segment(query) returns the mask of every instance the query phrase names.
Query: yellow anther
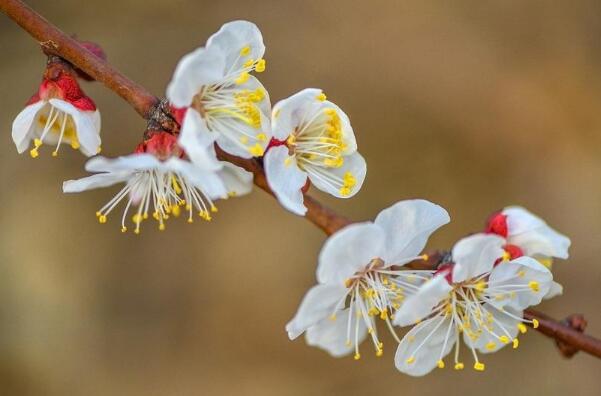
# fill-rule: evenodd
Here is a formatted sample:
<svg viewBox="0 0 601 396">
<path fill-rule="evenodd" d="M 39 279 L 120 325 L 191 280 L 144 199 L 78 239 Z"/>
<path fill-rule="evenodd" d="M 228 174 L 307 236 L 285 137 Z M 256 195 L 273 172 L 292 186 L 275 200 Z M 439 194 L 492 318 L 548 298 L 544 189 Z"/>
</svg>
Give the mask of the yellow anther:
<svg viewBox="0 0 601 396">
<path fill-rule="evenodd" d="M 381 349 L 377 349 L 376 352 L 376 356 L 379 357 L 383 356 L 383 350 Z"/>
<path fill-rule="evenodd" d="M 239 76 L 239 77 L 235 79 L 235 83 L 239 85 L 244 83 L 247 82 L 250 76 L 248 72 L 242 72 Z"/>
<path fill-rule="evenodd" d="M 76 150 L 80 148 L 80 143 L 76 140 L 72 140 L 70 144 L 72 148 L 72 149 Z"/>
<path fill-rule="evenodd" d="M 359 360 L 361 357 L 362 356 L 358 353 L 357 352 L 354 356 L 354 360 Z"/>
<path fill-rule="evenodd" d="M 506 251 L 504 251 L 502 255 L 502 260 L 505 261 L 509 261 L 511 257 L 509 253 Z"/>
<path fill-rule="evenodd" d="M 58 151 L 54 150 L 56 151 L 53 151 L 51 155 L 53 156 L 51 157 L 57 157 L 58 155 Z"/>
<path fill-rule="evenodd" d="M 406 359 L 406 363 L 408 364 L 411 364 L 415 362 L 415 357 L 413 356 L 409 357 L 411 358 Z"/>
<path fill-rule="evenodd" d="M 427 254 L 423 254 L 421 257 L 421 259 L 425 261 L 429 260 L 429 255 Z"/>
<path fill-rule="evenodd" d="M 35 148 L 39 148 L 43 143 L 39 138 L 35 138 L 37 139 L 34 139 L 34 144 Z"/>
<path fill-rule="evenodd" d="M 165 229 L 165 225 L 164 223 L 160 223 L 159 225 L 159 229 L 160 231 L 164 231 Z"/>
<path fill-rule="evenodd" d="M 210 207 L 211 212 L 215 213 L 218 212 L 218 208 L 214 205 L 211 205 L 211 209 Z"/>
<path fill-rule="evenodd" d="M 262 58 L 258 60 L 255 66 L 255 71 L 259 73 L 264 72 L 266 67 L 266 63 L 265 59 L 262 59 Z"/>
<path fill-rule="evenodd" d="M 243 65 L 244 68 L 249 68 L 254 64 L 254 60 L 252 59 L 248 59 Z"/>
<path fill-rule="evenodd" d="M 263 155 L 264 151 L 263 147 L 257 143 L 253 146 L 249 148 L 248 149 L 249 153 L 255 157 L 259 157 Z"/>
<path fill-rule="evenodd" d="M 374 330 L 372 327 L 370 327 L 367 329 L 368 333 L 369 334 L 373 334 Z"/>
<path fill-rule="evenodd" d="M 501 336 L 500 335 L 499 340 L 504 344 L 508 344 L 510 341 L 509 337 L 508 337 L 505 335 Z"/>
<path fill-rule="evenodd" d="M 188 223 L 193 223 L 193 218 L 189 217 L 187 220 Z"/>
<path fill-rule="evenodd" d="M 103 224 L 107 222 L 107 218 L 106 215 L 101 215 L 98 217 L 99 223 Z"/>
<path fill-rule="evenodd" d="M 33 158 L 37 158 L 39 155 L 38 149 L 36 148 L 30 150 L 30 156 Z"/>
<path fill-rule="evenodd" d="M 322 102 L 326 100 L 326 96 L 323 92 L 316 96 L 316 98 L 317 100 L 322 101 Z"/>
<path fill-rule="evenodd" d="M 251 48 L 250 46 L 246 46 L 242 48 L 241 47 L 240 54 L 242 56 L 248 56 L 250 54 Z"/>
<path fill-rule="evenodd" d="M 441 369 L 445 367 L 445 364 L 443 360 L 438 360 L 437 365 L 437 367 Z"/>
<path fill-rule="evenodd" d="M 538 258 L 537 260 L 542 264 L 549 269 L 551 269 L 552 268 L 553 260 L 552 258 Z"/>
<path fill-rule="evenodd" d="M 518 327 L 519 332 L 523 334 L 527 332 L 527 326 L 522 323 L 518 323 L 517 327 Z"/>
<path fill-rule="evenodd" d="M 171 209 L 172 212 L 174 216 L 178 217 L 181 213 L 181 210 L 179 205 L 173 205 Z"/>
<path fill-rule="evenodd" d="M 266 141 L 267 139 L 267 137 L 265 133 L 260 133 L 256 135 L 256 139 L 262 142 Z"/>
<path fill-rule="evenodd" d="M 336 110 L 332 108 L 326 108 L 325 110 L 324 108 L 324 113 L 329 116 L 335 116 L 336 114 Z"/>
<path fill-rule="evenodd" d="M 530 281 L 528 284 L 528 285 L 533 292 L 538 292 L 540 290 L 539 285 L 539 283 L 535 281 Z"/>
<path fill-rule="evenodd" d="M 380 312 L 380 319 L 385 320 L 388 318 L 388 313 L 386 309 L 384 309 L 384 310 Z"/>
<path fill-rule="evenodd" d="M 136 224 L 140 224 L 142 222 L 143 218 L 144 217 L 140 214 L 134 214 L 132 217 L 132 222 Z M 158 217 L 158 214 L 157 215 Z"/>
<path fill-rule="evenodd" d="M 485 290 L 487 285 L 486 281 L 482 280 L 480 280 L 480 281 L 476 283 L 475 288 L 477 291 L 481 292 Z"/>
<path fill-rule="evenodd" d="M 455 364 L 454 367 L 455 370 L 463 370 L 464 368 L 464 364 L 460 362 L 459 362 Z"/>
<path fill-rule="evenodd" d="M 96 212 L 96 217 L 100 217 L 102 213 L 99 211 Z"/>
<path fill-rule="evenodd" d="M 539 326 L 539 321 L 536 319 L 532 319 L 532 325 L 534 329 L 537 329 Z"/>
<path fill-rule="evenodd" d="M 101 146 L 99 146 L 97 150 L 96 154 L 100 154 L 102 150 Z"/>
<path fill-rule="evenodd" d="M 122 226 L 121 231 L 123 233 L 125 233 L 127 231 L 127 227 L 126 226 Z"/>
<path fill-rule="evenodd" d="M 140 229 L 138 228 L 137 227 L 134 231 L 135 234 L 138 235 L 140 234 Z"/>
<path fill-rule="evenodd" d="M 512 345 L 513 349 L 517 349 L 519 345 L 519 342 L 517 338 L 515 338 L 514 340 L 513 338 Z"/>
<path fill-rule="evenodd" d="M 335 316 L 337 315 L 333 314 L 329 316 L 329 318 L 331 321 L 335 321 L 337 317 Z"/>
<path fill-rule="evenodd" d="M 485 347 L 486 347 L 486 349 L 491 351 L 495 349 L 497 345 L 496 344 L 495 342 L 491 341 L 487 343 Z"/>
<path fill-rule="evenodd" d="M 480 362 L 476 362 L 473 367 L 477 371 L 483 371 L 485 370 L 485 366 L 484 364 Z"/>
</svg>

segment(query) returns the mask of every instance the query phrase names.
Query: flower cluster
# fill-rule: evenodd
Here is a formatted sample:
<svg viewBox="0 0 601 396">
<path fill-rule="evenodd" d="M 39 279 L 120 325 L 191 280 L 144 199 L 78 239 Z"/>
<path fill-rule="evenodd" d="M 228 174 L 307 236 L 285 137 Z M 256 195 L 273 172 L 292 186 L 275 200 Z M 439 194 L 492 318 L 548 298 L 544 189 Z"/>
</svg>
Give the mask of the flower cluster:
<svg viewBox="0 0 601 396">
<path fill-rule="evenodd" d="M 453 367 L 458 370 L 465 368 L 460 353 L 460 337 L 471 352 L 474 370 L 482 371 L 486 367 L 477 354 L 494 352 L 506 345 L 518 348 L 518 334 L 527 332 L 527 326 L 538 327 L 538 321 L 523 318 L 523 310 L 563 291 L 546 265 L 551 258 L 567 258 L 570 241 L 524 208 L 510 207 L 492 216 L 484 233 L 473 234 L 457 242 L 450 253 L 433 270 L 417 270 L 406 267 L 409 262 L 428 258 L 420 254 L 432 232 L 450 220 L 444 209 L 425 200 L 402 201 L 383 211 L 371 222 L 351 225 L 333 235 L 325 244 L 319 257 L 317 272 L 318 284 L 308 291 L 295 316 L 285 327 L 291 340 L 305 332 L 307 344 L 324 349 L 334 356 L 343 356 L 353 352 L 355 360 L 360 358 L 359 343 L 366 338 L 371 338 L 377 356 L 383 356 L 383 343 L 377 332 L 376 318 L 380 318 L 397 342 L 395 365 L 400 372 L 415 376 L 425 375 L 437 367 L 445 368 L 444 358 L 454 349 Z M 401 339 L 394 328 L 414 325 Z"/>
<path fill-rule="evenodd" d="M 255 24 L 245 21 L 235 21 L 226 24 L 208 39 L 205 45 L 184 56 L 178 64 L 166 91 L 172 115 L 178 124 L 176 130 L 146 130 L 144 141 L 129 155 L 112 159 L 101 157 L 90 159 L 85 169 L 98 174 L 78 180 L 65 181 L 63 192 L 76 192 L 123 183 L 124 187 L 96 213 L 99 223 L 106 223 L 108 216 L 120 202 L 126 202 L 121 219 L 121 231 L 127 232 L 130 212 L 134 232 L 139 234 L 141 224 L 150 217 L 157 219 L 159 230 L 165 229 L 165 221 L 186 211 L 188 222 L 192 222 L 195 210 L 203 220 L 209 220 L 216 210 L 215 200 L 248 193 L 252 185 L 252 174 L 230 163 L 218 160 L 216 147 L 228 154 L 248 159 L 254 158 L 264 165 L 268 184 L 282 205 L 293 213 L 304 215 L 307 210 L 303 204 L 304 194 L 311 184 L 335 197 L 351 197 L 360 189 L 366 174 L 366 163 L 358 153 L 355 137 L 348 116 L 319 89 L 306 89 L 277 103 L 272 110 L 269 95 L 263 85 L 253 74 L 265 71 L 265 47 L 261 33 Z M 76 77 L 91 78 L 60 59 L 58 66 L 50 64 L 38 92 L 13 122 L 13 138 L 19 152 L 25 151 L 33 139 L 32 157 L 38 157 L 38 150 L 43 143 L 56 143 L 55 156 L 61 143 L 68 143 L 90 157 L 100 151 L 100 116 L 94 104 L 79 87 Z M 103 58 L 103 50 L 91 43 L 82 43 Z"/>
</svg>

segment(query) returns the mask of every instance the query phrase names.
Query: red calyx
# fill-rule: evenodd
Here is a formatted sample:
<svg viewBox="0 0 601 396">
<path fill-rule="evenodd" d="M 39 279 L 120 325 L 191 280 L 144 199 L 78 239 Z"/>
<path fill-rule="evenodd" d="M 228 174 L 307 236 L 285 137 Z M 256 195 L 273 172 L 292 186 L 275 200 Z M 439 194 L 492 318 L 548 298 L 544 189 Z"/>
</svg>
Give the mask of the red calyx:
<svg viewBox="0 0 601 396">
<path fill-rule="evenodd" d="M 279 146 L 286 145 L 286 140 L 277 140 L 276 138 L 272 137 L 266 149 L 266 151 L 273 147 L 277 147 Z"/>
<path fill-rule="evenodd" d="M 507 221 L 507 215 L 502 214 L 502 212 L 496 212 L 491 215 L 487 221 L 485 232 L 490 234 L 490 233 L 502 236 L 502 237 L 506 238 L 508 234 Z"/>
<path fill-rule="evenodd" d="M 521 248 L 515 245 L 509 244 L 503 246 L 503 248 L 508 255 L 510 260 L 514 260 L 515 259 L 524 256 L 523 252 Z M 503 262 L 503 258 L 499 258 L 495 261 L 494 266 L 496 266 Z"/>
<path fill-rule="evenodd" d="M 147 153 L 152 154 L 159 159 L 164 161 L 171 157 L 176 157 L 181 158 L 184 156 L 184 152 L 177 143 L 177 138 L 173 135 L 169 133 L 160 131 L 149 132 L 150 138 L 139 144 L 134 151 L 134 153 Z"/>
<path fill-rule="evenodd" d="M 178 108 L 170 104 L 169 107 L 170 107 L 170 111 L 172 115 L 180 126 L 180 128 L 183 124 L 183 121 L 185 116 L 188 109 L 188 107 L 186 107 Z"/>
<path fill-rule="evenodd" d="M 82 91 L 75 77 L 57 64 L 50 64 L 47 69 L 38 92 L 38 98 L 48 100 L 54 98 L 64 100 L 68 102 L 77 108 L 84 111 L 96 111 L 96 104 Z M 34 96 L 30 101 L 36 97 Z"/>
<path fill-rule="evenodd" d="M 434 276 L 445 274 L 444 276 L 448 283 L 451 284 L 453 283 L 452 275 L 452 271 L 454 264 L 453 262 L 447 262 L 440 265 L 434 274 Z"/>
</svg>

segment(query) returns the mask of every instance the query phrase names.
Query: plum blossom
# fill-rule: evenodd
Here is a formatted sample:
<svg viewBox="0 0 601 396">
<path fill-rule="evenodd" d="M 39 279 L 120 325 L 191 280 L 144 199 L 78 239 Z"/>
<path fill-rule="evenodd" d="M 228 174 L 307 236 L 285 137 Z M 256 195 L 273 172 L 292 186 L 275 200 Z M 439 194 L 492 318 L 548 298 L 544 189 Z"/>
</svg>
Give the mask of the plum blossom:
<svg viewBox="0 0 601 396">
<path fill-rule="evenodd" d="M 358 152 L 355 137 L 348 117 L 338 106 L 327 100 L 322 90 L 309 88 L 299 92 L 279 102 L 274 106 L 272 118 L 273 139 L 264 158 L 265 171 L 269 185 L 282 205 L 290 211 L 299 215 L 304 215 L 307 209 L 304 205 L 303 189 L 309 181 L 319 189 L 336 197 L 345 198 L 355 195 L 361 187 L 366 175 L 366 162 Z"/>
<path fill-rule="evenodd" d="M 554 258 L 567 259 L 569 255 L 568 250 L 571 244 L 570 239 L 551 228 L 546 222 L 524 208 L 517 206 L 511 206 L 492 214 L 487 221 L 485 232 L 498 235 L 505 238 L 505 257 L 514 259 L 524 255 L 532 257 L 551 269 Z M 560 284 L 554 281 L 552 286 L 546 298 L 550 298 L 563 293 L 563 288 Z"/>
<path fill-rule="evenodd" d="M 383 344 L 378 335 L 375 317 L 382 319 L 396 338 L 391 322 L 391 313 L 398 307 L 406 296 L 417 290 L 420 284 L 427 279 L 422 271 L 400 270 L 402 266 L 411 261 L 425 257 L 420 255 L 430 235 L 437 229 L 450 221 L 447 212 L 439 206 L 424 200 L 410 200 L 399 202 L 381 212 L 374 221 L 350 225 L 331 236 L 325 244 L 319 256 L 317 275 L 318 284 L 307 292 L 295 316 L 285 327 L 291 340 L 305 332 L 307 344 L 327 350 L 335 358 L 354 352 L 354 359 L 360 359 L 359 344 L 368 336 L 371 340 L 377 356 L 383 355 Z"/>
<path fill-rule="evenodd" d="M 127 232 L 126 220 L 131 207 L 135 207 L 131 220 L 134 225 L 134 233 L 138 234 L 142 222 L 151 216 L 158 222 L 160 231 L 165 229 L 165 221 L 172 216 L 177 217 L 187 212 L 187 221 L 192 224 L 195 210 L 203 220 L 210 221 L 213 213 L 217 212 L 215 200 L 248 193 L 252 182 L 251 174 L 232 164 L 218 161 L 211 141 L 206 142 L 204 155 L 196 154 L 196 162 L 192 163 L 185 158 L 185 152 L 178 146 L 176 137 L 165 132 L 156 132 L 146 141 L 140 144 L 133 154 L 113 159 L 102 157 L 95 157 L 87 162 L 86 170 L 97 174 L 77 180 L 66 181 L 63 185 L 63 191 L 69 193 L 78 192 L 112 185 L 123 182 L 125 186 L 107 203 L 95 213 L 100 223 L 106 223 L 108 216 L 121 201 L 127 202 L 121 218 L 121 232 Z M 202 162 L 198 158 L 205 158 Z"/>
<path fill-rule="evenodd" d="M 401 326 L 416 324 L 401 340 L 395 356 L 395 365 L 401 372 L 414 376 L 423 376 L 437 367 L 445 368 L 444 359 L 454 347 L 453 367 L 458 370 L 463 369 L 464 364 L 460 357 L 460 335 L 474 358 L 474 370 L 481 371 L 485 369 L 484 363 L 480 361 L 478 354 L 494 352 L 509 344 L 517 349 L 519 342 L 517 336 L 527 330 L 527 324 L 537 327 L 539 321 L 523 319 L 523 309 L 539 304 L 551 287 L 553 280 L 551 272 L 534 258 L 524 256 L 495 265 L 496 261 L 503 256 L 505 240 L 497 235 L 475 234 L 459 241 L 452 249 L 452 261 L 441 265 L 432 279 L 424 283 L 395 313 L 394 324 Z"/>
<path fill-rule="evenodd" d="M 230 154 L 245 158 L 262 156 L 271 138 L 269 117 L 271 106 L 267 92 L 257 78 L 249 73 L 254 72 L 261 72 L 265 70 L 265 61 L 263 57 L 265 50 L 261 33 L 254 23 L 243 21 L 235 21 L 224 24 L 219 31 L 209 38 L 205 47 L 201 47 L 186 55 L 179 62 L 167 90 L 167 95 L 176 116 L 181 115 L 183 111 L 196 113 L 202 122 L 195 127 L 194 133 L 201 135 L 212 135 L 221 149 Z M 183 145 L 186 152 L 195 150 L 193 141 Z M 177 121 L 184 123 L 183 116 Z"/>
<path fill-rule="evenodd" d="M 56 146 L 51 154 L 57 157 L 60 144 L 68 144 L 74 149 L 78 149 L 86 156 L 96 155 L 100 150 L 101 139 L 99 134 L 101 125 L 100 114 L 94 103 L 81 89 L 75 77 L 66 70 L 50 65 L 48 70 L 53 70 L 53 75 L 47 72 L 36 94 L 31 97 L 26 106 L 16 117 L 12 126 L 12 137 L 18 152 L 23 154 L 33 141 L 33 147 L 29 152 L 32 158 L 39 157 L 39 149 L 44 144 Z"/>
</svg>

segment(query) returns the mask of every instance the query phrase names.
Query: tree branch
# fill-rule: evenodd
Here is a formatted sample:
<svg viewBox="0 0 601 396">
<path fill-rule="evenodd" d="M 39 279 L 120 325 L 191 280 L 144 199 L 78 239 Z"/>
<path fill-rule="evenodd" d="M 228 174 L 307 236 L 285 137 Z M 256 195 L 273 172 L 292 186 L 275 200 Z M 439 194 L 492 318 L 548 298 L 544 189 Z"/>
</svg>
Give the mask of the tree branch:
<svg viewBox="0 0 601 396">
<path fill-rule="evenodd" d="M 123 98 L 144 118 L 151 121 L 153 117 L 165 110 L 158 98 L 86 49 L 75 40 L 64 33 L 20 0 L 0 0 L 0 9 L 40 43 L 45 53 L 61 57 L 92 77 Z M 583 333 L 586 323 L 581 316 L 572 316 L 561 322 L 557 321 L 542 313 L 528 309 L 525 313 L 526 319 L 537 319 L 539 323 L 538 331 L 547 336 L 554 339 L 564 356 L 570 357 L 580 349 L 601 359 L 601 341 Z M 348 219 L 339 215 L 310 196 L 305 196 L 305 201 L 308 211 L 305 217 L 329 236 L 352 222 Z M 255 185 L 272 195 L 261 164 L 258 160 L 241 159 L 218 150 L 219 158 L 235 164 L 253 173 Z M 431 254 L 428 260 L 411 263 L 413 268 L 436 268 L 442 256 L 438 254 Z"/>
</svg>

